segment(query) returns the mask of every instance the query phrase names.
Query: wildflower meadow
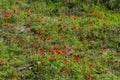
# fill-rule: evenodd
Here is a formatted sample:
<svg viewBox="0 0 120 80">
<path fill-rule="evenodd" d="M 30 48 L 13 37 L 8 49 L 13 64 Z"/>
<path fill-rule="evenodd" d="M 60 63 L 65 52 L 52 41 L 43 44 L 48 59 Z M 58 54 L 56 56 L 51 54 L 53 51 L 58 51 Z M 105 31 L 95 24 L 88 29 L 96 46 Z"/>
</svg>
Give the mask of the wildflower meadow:
<svg viewBox="0 0 120 80">
<path fill-rule="evenodd" d="M 0 80 L 120 80 L 120 5 L 119 7 L 120 1 L 118 0 L 0 0 Z"/>
</svg>

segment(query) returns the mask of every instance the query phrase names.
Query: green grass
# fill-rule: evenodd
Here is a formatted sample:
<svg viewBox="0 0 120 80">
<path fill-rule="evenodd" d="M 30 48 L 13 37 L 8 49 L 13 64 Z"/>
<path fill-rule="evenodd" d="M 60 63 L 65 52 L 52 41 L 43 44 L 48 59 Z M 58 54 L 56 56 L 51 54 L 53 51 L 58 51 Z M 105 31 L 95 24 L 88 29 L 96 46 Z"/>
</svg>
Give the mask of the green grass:
<svg viewBox="0 0 120 80">
<path fill-rule="evenodd" d="M 83 15 L 76 15 L 71 13 L 69 17 L 65 15 L 70 12 L 67 12 L 72 10 L 65 6 L 64 6 L 59 3 L 53 4 L 54 3 L 47 4 L 43 1 L 39 3 L 36 0 L 32 3 L 28 3 L 26 0 L 18 1 L 0 0 L 0 25 L 1 23 L 0 32 L 0 80 L 39 80 L 37 79 L 45 80 L 119 80 L 120 68 L 120 58 L 119 60 L 120 54 L 118 53 L 120 50 L 119 42 L 120 44 L 120 14 L 113 11 L 106 11 L 104 7 L 94 5 L 90 7 L 85 4 L 79 4 L 85 11 L 80 11 L 75 10 L 75 13 L 81 14 Z M 26 30 L 19 34 L 16 28 L 24 26 L 29 26 L 26 28 L 30 28 L 30 32 Z M 18 14 L 14 14 L 13 11 L 15 8 Z M 27 16 L 29 9 L 32 15 Z M 9 18 L 8 20 L 4 20 L 7 15 Z M 60 8 L 56 13 L 54 10 Z M 5 24 L 9 24 L 6 28 Z M 55 5 L 60 4 L 60 7 Z M 13 25 L 13 28 L 8 28 Z M 89 11 L 93 11 L 90 14 Z M 90 73 L 90 79 L 88 73 Z M 9 14 L 5 13 L 8 12 Z M 44 50 L 39 50 L 42 49 Z"/>
</svg>

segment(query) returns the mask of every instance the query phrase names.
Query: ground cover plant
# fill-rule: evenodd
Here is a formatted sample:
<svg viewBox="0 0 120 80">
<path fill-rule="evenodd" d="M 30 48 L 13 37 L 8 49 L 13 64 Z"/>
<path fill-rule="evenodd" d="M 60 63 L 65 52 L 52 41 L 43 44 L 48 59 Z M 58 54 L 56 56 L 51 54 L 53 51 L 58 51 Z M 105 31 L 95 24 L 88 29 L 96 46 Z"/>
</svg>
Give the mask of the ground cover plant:
<svg viewBox="0 0 120 80">
<path fill-rule="evenodd" d="M 115 10 L 111 10 L 107 7 L 99 4 L 94 4 L 91 2 L 85 2 L 81 0 L 81 2 L 77 2 L 77 0 L 69 0 L 65 1 L 63 0 L 59 1 L 55 0 L 0 0 L 0 80 L 120 80 L 120 13 L 117 11 L 120 8 L 115 9 L 115 5 L 116 6 L 120 6 L 115 3 L 114 7 L 109 8 Z M 110 6 L 112 5 L 107 5 Z"/>
</svg>

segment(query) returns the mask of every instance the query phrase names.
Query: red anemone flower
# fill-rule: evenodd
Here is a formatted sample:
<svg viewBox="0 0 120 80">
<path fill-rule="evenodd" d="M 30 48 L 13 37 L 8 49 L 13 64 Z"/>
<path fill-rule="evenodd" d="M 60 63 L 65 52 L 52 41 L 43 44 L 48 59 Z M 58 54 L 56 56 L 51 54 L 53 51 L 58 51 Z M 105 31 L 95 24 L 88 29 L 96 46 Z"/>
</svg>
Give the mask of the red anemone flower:
<svg viewBox="0 0 120 80">
<path fill-rule="evenodd" d="M 40 46 L 39 50 L 42 51 L 45 49 L 41 47 Z"/>
<path fill-rule="evenodd" d="M 28 17 L 32 15 L 31 14 L 30 9 L 27 13 L 27 15 Z"/>
<path fill-rule="evenodd" d="M 15 8 L 13 11 L 13 14 L 17 14 L 17 10 Z"/>
<path fill-rule="evenodd" d="M 61 54 L 65 54 L 66 50 L 64 49 L 62 49 L 61 52 Z"/>
<path fill-rule="evenodd" d="M 40 68 L 37 69 L 38 74 L 40 74 Z"/>
<path fill-rule="evenodd" d="M 56 57 L 57 56 L 53 55 L 52 54 L 51 59 L 55 59 Z"/>
<path fill-rule="evenodd" d="M 94 64 L 90 63 L 89 66 L 92 67 L 93 65 Z"/>
<path fill-rule="evenodd" d="M 69 71 L 66 69 L 63 70 L 64 73 L 68 73 Z"/>
<path fill-rule="evenodd" d="M 77 18 L 77 16 L 72 17 L 74 18 L 75 21 Z"/>
<path fill-rule="evenodd" d="M 91 77 L 91 72 L 89 72 L 87 73 L 87 77 L 89 80 L 92 76 Z"/>
</svg>

